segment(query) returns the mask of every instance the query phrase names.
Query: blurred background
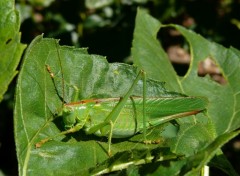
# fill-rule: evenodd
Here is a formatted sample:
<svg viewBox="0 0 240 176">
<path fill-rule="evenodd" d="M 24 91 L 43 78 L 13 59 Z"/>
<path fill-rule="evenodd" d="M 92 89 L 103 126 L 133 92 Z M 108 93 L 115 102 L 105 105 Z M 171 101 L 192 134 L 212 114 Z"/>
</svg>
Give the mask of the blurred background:
<svg viewBox="0 0 240 176">
<path fill-rule="evenodd" d="M 136 13 L 138 7 L 145 8 L 151 15 L 159 20 L 163 23 L 173 23 L 181 25 L 200 34 L 209 40 L 219 43 L 227 47 L 232 46 L 240 50 L 240 0 L 158 0 L 16 0 L 16 9 L 20 11 L 21 23 L 22 43 L 28 44 L 38 35 L 44 33 L 44 37 L 50 37 L 60 39 L 60 45 L 73 45 L 77 47 L 87 47 L 89 53 L 106 56 L 109 62 L 126 62 L 131 63 L 130 53 Z M 18 175 L 16 153 L 14 144 L 13 125 L 13 113 L 14 93 L 16 84 L 16 80 L 14 80 L 5 95 L 0 107 L 0 146 L 0 175 Z M 172 29 L 165 29 L 158 32 L 159 40 L 169 56 L 177 73 L 181 76 L 185 74 L 188 68 L 190 60 L 189 46 L 180 33 Z M 236 170 L 240 173 L 240 137 L 238 136 L 223 147 L 223 151 Z M 212 61 L 208 59 L 199 65 L 199 75 L 202 76 L 208 74 L 216 81 L 221 84 L 226 83 L 220 71 Z M 211 175 L 225 175 L 221 171 L 211 168 Z"/>
</svg>

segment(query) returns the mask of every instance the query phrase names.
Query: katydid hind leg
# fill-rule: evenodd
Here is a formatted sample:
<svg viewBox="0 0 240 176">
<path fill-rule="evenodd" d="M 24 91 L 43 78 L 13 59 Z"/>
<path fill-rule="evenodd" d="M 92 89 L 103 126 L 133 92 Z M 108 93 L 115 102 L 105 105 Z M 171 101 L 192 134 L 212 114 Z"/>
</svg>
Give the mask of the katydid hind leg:
<svg viewBox="0 0 240 176">
<path fill-rule="evenodd" d="M 157 117 L 155 121 L 151 121 L 150 125 L 153 126 L 157 126 L 170 121 L 173 120 L 180 118 L 185 117 L 192 115 L 195 115 L 201 112 L 201 110 L 197 110 L 193 111 L 184 112 L 176 114 L 175 114 L 163 117 L 158 118 Z"/>
<path fill-rule="evenodd" d="M 118 103 L 111 112 L 106 118 L 103 122 L 98 125 L 95 126 L 90 129 L 89 129 L 87 133 L 90 134 L 94 133 L 99 130 L 108 125 L 110 125 L 109 137 L 108 142 L 109 149 L 108 150 L 108 154 L 111 154 L 111 150 L 110 148 L 112 136 L 114 125 L 114 123 L 116 120 L 127 101 L 128 99 L 131 95 L 138 82 L 141 78 L 143 78 L 143 82 L 145 82 L 144 84 L 146 84 L 146 82 L 144 76 L 145 78 L 145 74 L 143 70 L 140 70 L 138 74 L 130 88 L 126 94 L 122 97 Z M 144 106 L 145 106 L 144 104 L 143 108 L 144 110 Z M 146 86 L 147 85 L 144 85 L 144 87 Z M 146 92 L 146 88 L 143 89 L 145 89 Z M 147 92 L 143 93 L 146 94 L 146 93 Z"/>
<path fill-rule="evenodd" d="M 144 72 L 143 70 L 140 70 L 138 74 L 133 83 L 128 91 L 124 96 L 123 99 L 122 97 L 118 103 L 111 112 L 105 120 L 106 121 L 112 120 L 110 121 L 115 122 L 118 116 L 126 103 L 128 99 L 131 95 L 138 82 L 141 78 Z"/>
</svg>

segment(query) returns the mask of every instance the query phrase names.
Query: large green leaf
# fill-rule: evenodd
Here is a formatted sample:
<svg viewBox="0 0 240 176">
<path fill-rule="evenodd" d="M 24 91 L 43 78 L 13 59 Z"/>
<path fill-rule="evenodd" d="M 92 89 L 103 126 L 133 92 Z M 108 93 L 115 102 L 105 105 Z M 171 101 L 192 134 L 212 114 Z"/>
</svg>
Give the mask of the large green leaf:
<svg viewBox="0 0 240 176">
<path fill-rule="evenodd" d="M 160 143 L 156 144 L 146 145 L 139 142 L 143 137 L 142 133 L 126 139 L 113 140 L 112 149 L 112 157 L 107 156 L 107 139 L 88 135 L 81 131 L 72 135 L 60 136 L 51 141 L 46 143 L 39 148 L 35 148 L 35 144 L 46 137 L 55 135 L 64 129 L 61 119 L 54 116 L 62 107 L 63 99 L 66 103 L 73 101 L 76 92 L 75 85 L 79 90 L 78 99 L 93 98 L 122 97 L 130 87 L 136 77 L 137 67 L 119 63 L 109 64 L 104 57 L 96 55 L 89 55 L 85 49 L 80 49 L 64 46 L 59 46 L 56 40 L 38 37 L 31 43 L 26 52 L 18 81 L 16 96 L 15 113 L 15 136 L 20 175 L 59 175 L 86 175 L 96 173 L 106 173 L 116 170 L 121 170 L 132 164 L 140 165 L 138 172 L 145 175 L 156 172 L 164 175 L 184 173 L 189 175 L 195 167 L 194 173 L 199 171 L 210 160 L 223 144 L 240 132 L 233 132 L 240 126 L 238 119 L 238 92 L 237 81 L 239 73 L 236 68 L 229 74 L 227 64 L 233 62 L 234 67 L 239 67 L 238 51 L 224 48 L 216 44 L 209 42 L 196 34 L 176 25 L 169 25 L 180 31 L 187 39 L 191 48 L 192 62 L 187 74 L 182 78 L 178 77 L 168 60 L 167 57 L 156 38 L 156 34 L 162 25 L 143 11 L 139 9 L 136 21 L 132 52 L 135 65 L 144 69 L 149 77 L 159 81 L 147 80 L 148 96 L 157 96 L 165 92 L 162 81 L 166 81 L 166 87 L 172 91 L 177 91 L 188 95 L 208 97 L 210 103 L 206 115 L 202 113 L 195 116 L 178 120 L 179 127 L 168 123 L 154 128 L 148 136 L 152 139 L 160 139 Z M 227 85 L 220 85 L 207 78 L 198 78 L 197 73 L 197 67 L 199 62 L 209 56 L 215 60 L 222 69 L 223 74 L 228 81 Z M 142 82 L 141 80 L 132 94 L 142 96 Z M 136 167 L 128 168 L 127 173 L 133 172 L 137 174 Z M 54 76 L 54 82 L 47 70 L 50 69 Z M 208 152 L 208 158 L 201 153 Z M 197 162 L 188 167 L 193 160 Z M 223 139 L 221 135 L 228 136 Z"/>
<path fill-rule="evenodd" d="M 0 17 L 1 15 L 0 22 L 0 56 L 1 54 L 0 63 L 0 102 L 3 98 L 3 94 L 7 91 L 8 86 L 14 77 L 17 73 L 16 69 L 18 65 L 23 51 L 25 47 L 25 45 L 21 44 L 20 41 L 20 35 L 19 31 L 20 25 L 20 21 L 18 12 L 15 10 L 14 5 L 14 1 L 12 0 L 2 0 L 0 3 Z"/>
<path fill-rule="evenodd" d="M 56 174 L 60 175 L 95 172 L 103 172 L 98 170 L 94 169 L 96 165 L 101 166 L 102 170 L 110 167 L 114 162 L 117 168 L 122 168 L 123 158 L 117 156 L 133 156 L 125 161 L 130 162 L 138 162 L 145 163 L 146 156 L 150 154 L 152 150 L 164 146 L 164 144 L 158 145 L 146 145 L 138 141 L 143 139 L 142 133 L 128 140 L 124 139 L 113 141 L 112 148 L 113 157 L 110 159 L 107 153 L 107 138 L 98 138 L 92 135 L 87 135 L 81 132 L 74 134 L 69 141 L 63 136 L 45 144 L 40 148 L 35 149 L 35 144 L 46 137 L 56 135 L 64 128 L 61 119 L 56 119 L 55 115 L 62 107 L 62 100 L 69 102 L 73 101 L 76 91 L 74 86 L 79 89 L 79 99 L 94 98 L 123 97 L 132 84 L 137 75 L 137 68 L 126 64 L 115 63 L 110 65 L 103 56 L 89 55 L 85 49 L 78 49 L 71 47 L 61 46 L 53 39 L 44 39 L 39 35 L 27 49 L 18 82 L 16 95 L 15 118 L 15 134 L 19 165 L 19 172 L 23 175 L 37 175 L 42 168 L 45 174 L 49 175 Z M 148 80 L 147 83 L 148 90 L 147 95 L 152 97 L 166 92 L 162 82 Z M 140 80 L 132 95 L 142 96 L 142 83 Z M 152 131 L 150 137 L 160 139 L 159 135 L 162 129 L 160 127 Z M 54 82 L 47 70 L 49 68 L 54 75 Z M 168 154 L 173 158 L 171 153 L 168 149 Z M 141 153 L 141 158 L 140 156 L 133 153 Z M 150 161 L 154 158 L 150 156 Z"/>
<path fill-rule="evenodd" d="M 240 88 L 238 83 L 240 76 L 240 52 L 232 47 L 228 49 L 215 43 L 208 41 L 199 35 L 180 26 L 176 25 L 163 25 L 151 17 L 144 10 L 139 10 L 136 21 L 134 36 L 132 53 L 134 62 L 148 73 L 149 77 L 159 80 L 166 81 L 169 89 L 175 91 L 179 91 L 188 95 L 194 95 L 208 97 L 210 103 L 207 111 L 208 119 L 196 119 L 184 118 L 179 120 L 181 126 L 177 137 L 172 142 L 172 151 L 176 153 L 181 153 L 187 156 L 192 155 L 198 151 L 206 148 L 206 152 L 211 156 L 209 151 L 207 151 L 207 146 L 211 145 L 212 140 L 216 139 L 215 143 L 219 140 L 218 136 L 232 132 L 240 127 L 239 108 L 240 110 Z M 191 54 L 191 62 L 187 74 L 183 77 L 177 76 L 162 48 L 161 48 L 156 36 L 158 31 L 164 27 L 173 27 L 181 33 L 189 43 Z M 217 64 L 227 82 L 227 84 L 221 85 L 212 80 L 208 77 L 200 78 L 197 73 L 199 63 L 209 57 Z M 216 152 L 222 145 L 221 140 L 218 145 L 213 152 Z M 207 163 L 210 159 L 208 160 L 200 166 L 202 166 Z M 227 139 L 230 140 L 231 136 Z"/>
<path fill-rule="evenodd" d="M 159 80 L 167 82 L 166 87 L 171 90 L 179 91 L 180 93 L 181 89 L 178 78 L 169 60 L 167 55 L 164 51 L 159 42 L 157 38 L 157 34 L 162 24 L 142 10 L 139 10 L 139 13 L 137 14 L 135 27 L 134 34 L 132 50 L 132 56 L 135 64 L 140 68 L 144 69 L 146 72 L 148 77 L 153 78 L 151 79 Z"/>
</svg>

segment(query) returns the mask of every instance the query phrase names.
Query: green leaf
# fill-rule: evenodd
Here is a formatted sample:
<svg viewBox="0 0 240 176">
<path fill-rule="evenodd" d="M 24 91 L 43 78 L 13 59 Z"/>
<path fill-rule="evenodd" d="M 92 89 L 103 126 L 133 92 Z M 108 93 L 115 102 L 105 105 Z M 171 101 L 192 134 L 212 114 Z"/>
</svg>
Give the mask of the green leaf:
<svg viewBox="0 0 240 176">
<path fill-rule="evenodd" d="M 229 133 L 240 127 L 240 110 L 240 89 L 238 84 L 240 76 L 240 64 L 239 60 L 240 56 L 240 52 L 232 47 L 228 49 L 215 43 L 208 41 L 199 35 L 180 26 L 171 24 L 169 25 L 162 25 L 143 10 L 139 9 L 138 11 L 134 36 L 132 52 L 134 63 L 148 73 L 149 77 L 166 82 L 166 86 L 171 90 L 181 92 L 188 95 L 201 96 L 207 97 L 210 102 L 207 112 L 208 118 L 200 115 L 195 118 L 184 118 L 177 120 L 181 124 L 177 137 L 174 137 L 171 143 L 172 152 L 185 154 L 187 156 L 194 156 L 195 153 L 208 147 L 214 139 L 217 139 L 220 135 Z M 182 34 L 189 43 L 191 54 L 191 62 L 187 74 L 183 77 L 177 76 L 161 46 L 158 42 L 156 35 L 159 30 L 165 27 L 169 27 L 174 28 Z M 218 65 L 224 77 L 227 81 L 227 84 L 221 85 L 212 80 L 208 77 L 201 78 L 197 75 L 198 65 L 199 63 L 209 57 Z M 209 156 L 214 157 L 211 152 L 215 153 L 217 151 L 214 150 L 209 152 Z M 200 166 L 205 166 L 210 159 L 204 161 L 206 162 Z M 215 150 L 219 150 L 222 145 L 219 145 Z"/>
<path fill-rule="evenodd" d="M 184 160 L 178 160 L 176 161 L 172 161 L 167 164 L 166 163 L 162 164 L 164 163 L 159 163 L 159 166 L 157 168 L 152 174 L 153 175 L 170 176 L 179 176 L 182 168 L 185 164 L 186 166 L 186 161 Z"/>
<path fill-rule="evenodd" d="M 14 77 L 17 73 L 16 69 L 18 65 L 23 51 L 25 47 L 25 45 L 21 44 L 20 41 L 20 35 L 19 31 L 20 25 L 20 21 L 18 12 L 14 9 L 14 1 L 12 0 L 2 0 L 0 3 L 0 17 L 1 15 L 0 22 L 0 48 L 1 54 L 0 52 L 1 57 L 0 62 L 0 102 L 3 98 L 3 94 L 7 91 L 8 87 L 8 86 Z"/>
<path fill-rule="evenodd" d="M 225 155 L 224 155 L 221 151 L 217 153 L 209 163 L 208 165 L 211 167 L 219 168 L 220 169 L 224 172 L 229 175 L 236 176 L 240 175 L 237 173 L 236 172 L 231 164 L 227 159 Z M 230 137 L 228 140 L 229 140 L 232 138 Z"/>
<path fill-rule="evenodd" d="M 240 127 L 239 109 L 240 107 L 240 93 L 239 87 L 237 83 L 239 78 L 240 72 L 240 66 L 239 53 L 235 52 L 232 48 L 227 49 L 220 45 L 208 41 L 201 36 L 187 30 L 182 27 L 175 25 L 176 29 L 182 33 L 189 43 L 191 48 L 192 60 L 191 66 L 188 71 L 187 75 L 181 80 L 183 88 L 185 93 L 198 94 L 202 96 L 208 97 L 210 104 L 208 111 L 209 116 L 213 124 L 216 136 L 225 133 L 230 132 Z M 197 71 L 198 63 L 209 56 L 218 65 L 221 70 L 224 77 L 227 81 L 227 84 L 221 85 L 207 78 L 203 79 L 199 79 L 197 75 Z"/>
<path fill-rule="evenodd" d="M 195 175 L 202 169 L 204 165 L 209 162 L 224 144 L 233 138 L 240 134 L 240 130 L 239 130 L 232 132 L 223 134 L 219 136 L 209 145 L 203 150 L 200 151 L 194 155 L 188 158 L 187 159 L 187 163 L 188 163 L 182 171 L 182 173 L 183 173 L 190 176 L 190 175 L 194 176 Z M 230 175 L 238 175 L 233 169 L 233 168 L 227 165 L 223 165 L 221 169 L 221 166 L 220 167 L 221 170 L 223 168 L 224 171 Z M 226 170 L 225 167 L 228 167 L 229 170 Z M 226 161 L 221 161 L 223 162 L 226 164 Z"/>
<path fill-rule="evenodd" d="M 80 49 L 64 46 L 59 46 L 55 39 L 45 39 L 39 35 L 31 44 L 28 48 L 24 57 L 24 61 L 19 76 L 16 95 L 15 118 L 15 127 L 16 145 L 19 164 L 19 173 L 22 175 L 32 175 L 39 174 L 39 170 L 44 167 L 44 174 L 48 175 L 55 174 L 60 175 L 95 172 L 99 172 L 92 169 L 97 165 L 101 165 L 105 168 L 113 167 L 112 163 L 122 168 L 123 162 L 122 157 L 118 158 L 118 152 L 122 155 L 135 152 L 143 154 L 142 156 L 131 154 L 132 158 L 124 159 L 129 163 L 139 162 L 144 164 L 146 156 L 149 155 L 150 161 L 154 159 L 151 155 L 152 150 L 163 146 L 165 144 L 155 145 L 145 145 L 137 140 L 142 139 L 144 135 L 140 134 L 129 141 L 125 139 L 113 140 L 111 147 L 113 158 L 110 159 L 106 151 L 108 146 L 106 138 L 100 138 L 93 135 L 87 135 L 83 132 L 76 133 L 72 135 L 59 137 L 45 144 L 40 148 L 35 149 L 35 144 L 41 140 L 49 136 L 53 136 L 64 130 L 61 119 L 56 119 L 55 115 L 62 107 L 62 99 L 66 102 L 73 102 L 76 91 L 74 86 L 79 89 L 79 99 L 94 98 L 123 97 L 132 84 L 138 73 L 137 68 L 126 64 L 115 63 L 110 65 L 104 57 L 96 55 L 89 55 L 85 49 Z M 162 82 L 147 80 L 148 91 L 146 95 L 151 96 L 160 95 L 166 91 L 163 86 Z M 133 94 L 137 96 L 142 96 L 142 83 L 140 80 Z M 54 75 L 54 82 L 52 79 L 47 69 L 51 69 L 51 71 Z M 151 137 L 157 136 L 153 129 Z M 178 156 L 172 155 L 176 158 Z"/>
<path fill-rule="evenodd" d="M 133 40 L 132 55 L 134 63 L 141 69 L 146 70 L 147 76 L 153 79 L 162 81 L 167 82 L 166 87 L 167 89 L 172 90 L 179 92 L 181 91 L 181 87 L 180 87 L 178 78 L 169 60 L 167 55 L 164 51 L 156 37 L 159 30 L 162 25 L 160 22 L 153 18 L 149 15 L 143 10 L 139 10 L 137 14 Z M 167 75 L 166 73 L 167 70 Z"/>
</svg>

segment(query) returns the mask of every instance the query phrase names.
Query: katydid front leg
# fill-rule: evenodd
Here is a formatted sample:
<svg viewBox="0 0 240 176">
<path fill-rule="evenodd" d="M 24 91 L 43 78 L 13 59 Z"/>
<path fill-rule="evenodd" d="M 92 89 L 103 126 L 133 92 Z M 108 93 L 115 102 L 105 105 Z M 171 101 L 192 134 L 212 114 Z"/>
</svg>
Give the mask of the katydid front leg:
<svg viewBox="0 0 240 176">
<path fill-rule="evenodd" d="M 65 131 L 62 131 L 62 132 L 58 134 L 44 139 L 35 144 L 36 149 L 37 148 L 40 148 L 43 144 L 53 139 L 53 138 L 57 138 L 56 137 L 72 133 L 74 133 L 82 129 L 83 126 L 78 125 Z"/>
</svg>

